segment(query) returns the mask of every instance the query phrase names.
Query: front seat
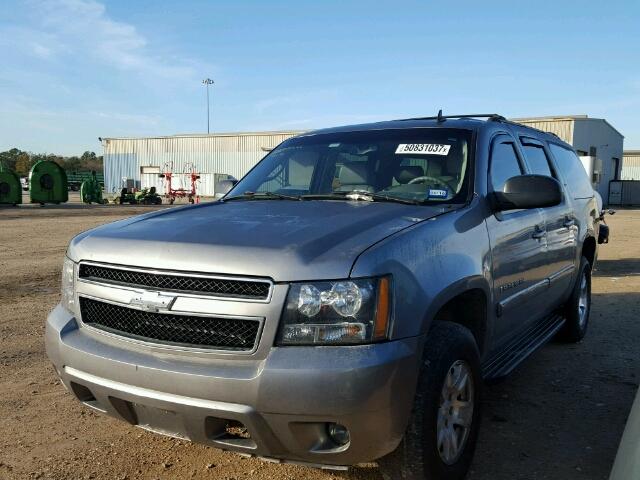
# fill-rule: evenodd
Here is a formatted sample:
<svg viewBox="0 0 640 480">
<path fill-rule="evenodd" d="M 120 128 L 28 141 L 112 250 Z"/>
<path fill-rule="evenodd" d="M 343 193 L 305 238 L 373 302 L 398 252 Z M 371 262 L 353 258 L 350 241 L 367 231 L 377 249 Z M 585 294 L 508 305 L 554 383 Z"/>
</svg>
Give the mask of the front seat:
<svg viewBox="0 0 640 480">
<path fill-rule="evenodd" d="M 419 177 L 424 175 L 423 167 L 419 166 L 399 166 L 394 175 L 394 179 L 400 184 L 408 184 L 412 180 Z"/>
<path fill-rule="evenodd" d="M 466 145 L 461 146 L 463 147 L 453 148 L 447 157 L 445 162 L 443 175 L 440 177 L 445 181 L 453 188 L 455 188 L 455 193 L 459 192 L 464 178 L 467 154 Z"/>
<path fill-rule="evenodd" d="M 375 189 L 372 184 L 371 179 L 372 176 L 367 163 L 363 162 L 349 162 L 351 163 L 346 163 L 341 167 L 338 179 L 340 186 L 334 190 L 337 191 L 342 191 L 361 190 L 369 192 L 375 192 Z"/>
</svg>

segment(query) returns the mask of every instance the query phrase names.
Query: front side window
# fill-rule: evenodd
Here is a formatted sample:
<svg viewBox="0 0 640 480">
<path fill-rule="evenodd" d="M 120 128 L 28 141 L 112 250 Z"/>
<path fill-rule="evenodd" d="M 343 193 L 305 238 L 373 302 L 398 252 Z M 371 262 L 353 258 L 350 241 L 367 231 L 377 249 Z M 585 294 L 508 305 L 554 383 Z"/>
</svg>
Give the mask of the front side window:
<svg viewBox="0 0 640 480">
<path fill-rule="evenodd" d="M 493 191 L 503 191 L 504 185 L 508 179 L 522 174 L 521 167 L 512 141 L 497 141 L 493 146 L 491 154 L 490 165 L 490 182 Z"/>
<path fill-rule="evenodd" d="M 427 203 L 457 203 L 466 201 L 469 181 L 471 131 L 445 128 L 425 128 L 421 129 L 394 129 L 309 135 L 293 138 L 286 141 L 274 150 L 240 181 L 226 198 L 230 198 L 252 194 L 272 194 L 292 196 L 308 199 L 330 196 L 338 197 L 353 192 L 373 194 L 380 198 L 387 197 Z"/>
</svg>

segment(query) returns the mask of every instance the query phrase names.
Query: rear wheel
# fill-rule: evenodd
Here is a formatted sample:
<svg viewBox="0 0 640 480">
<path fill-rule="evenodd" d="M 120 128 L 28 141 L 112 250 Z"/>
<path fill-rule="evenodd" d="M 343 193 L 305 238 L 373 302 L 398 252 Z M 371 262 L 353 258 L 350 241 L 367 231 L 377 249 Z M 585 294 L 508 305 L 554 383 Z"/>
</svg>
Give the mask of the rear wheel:
<svg viewBox="0 0 640 480">
<path fill-rule="evenodd" d="M 588 260 L 584 257 L 582 257 L 576 281 L 571 295 L 564 308 L 564 312 L 566 320 L 565 324 L 559 334 L 559 338 L 564 341 L 571 343 L 577 342 L 583 339 L 587 331 L 590 313 L 591 301 L 591 266 Z"/>
<path fill-rule="evenodd" d="M 454 480 L 464 478 L 469 468 L 473 455 L 477 438 L 480 415 L 481 374 L 479 354 L 473 335 L 465 327 L 447 322 L 442 322 L 434 326 L 430 332 L 424 350 L 423 364 L 419 378 L 412 413 L 403 439 L 395 451 L 379 460 L 379 465 L 384 477 L 390 480 Z"/>
</svg>

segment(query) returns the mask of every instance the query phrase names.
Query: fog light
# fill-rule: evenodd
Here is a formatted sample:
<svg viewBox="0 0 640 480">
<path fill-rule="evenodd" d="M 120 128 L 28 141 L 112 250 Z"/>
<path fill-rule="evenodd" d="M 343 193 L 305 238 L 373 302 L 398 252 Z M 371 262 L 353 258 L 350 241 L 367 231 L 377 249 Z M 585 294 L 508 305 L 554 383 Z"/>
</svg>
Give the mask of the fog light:
<svg viewBox="0 0 640 480">
<path fill-rule="evenodd" d="M 327 426 L 328 435 L 333 442 L 339 446 L 343 446 L 349 443 L 350 439 L 350 435 L 348 430 L 345 426 L 335 423 L 329 423 Z"/>
</svg>

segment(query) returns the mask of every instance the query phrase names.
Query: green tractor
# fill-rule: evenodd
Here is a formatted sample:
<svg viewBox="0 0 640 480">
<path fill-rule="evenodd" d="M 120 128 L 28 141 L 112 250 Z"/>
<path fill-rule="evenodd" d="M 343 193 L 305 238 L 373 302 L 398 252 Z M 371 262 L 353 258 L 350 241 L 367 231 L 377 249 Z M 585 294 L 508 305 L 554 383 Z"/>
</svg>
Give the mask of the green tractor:
<svg viewBox="0 0 640 480">
<path fill-rule="evenodd" d="M 39 203 L 43 205 L 46 203 L 52 203 L 56 204 L 63 203 L 68 201 L 68 185 L 66 173 L 58 164 L 52 161 L 38 161 L 32 168 L 29 175 L 29 187 L 31 203 Z"/>
<path fill-rule="evenodd" d="M 102 187 L 95 171 L 91 171 L 91 177 L 83 181 L 80 186 L 80 196 L 83 203 L 89 204 L 94 203 L 103 204 L 108 203 L 103 199 L 102 192 Z"/>
<path fill-rule="evenodd" d="M 6 169 L 0 164 L 0 204 L 7 204 L 15 206 L 22 203 L 22 190 L 20 181 L 17 175 L 13 171 Z"/>
<path fill-rule="evenodd" d="M 126 188 L 122 188 L 120 195 L 117 199 L 117 203 L 121 204 L 130 203 L 128 204 L 160 205 L 162 202 L 162 198 L 157 193 L 155 187 L 149 187 L 136 192 L 131 192 Z"/>
</svg>

